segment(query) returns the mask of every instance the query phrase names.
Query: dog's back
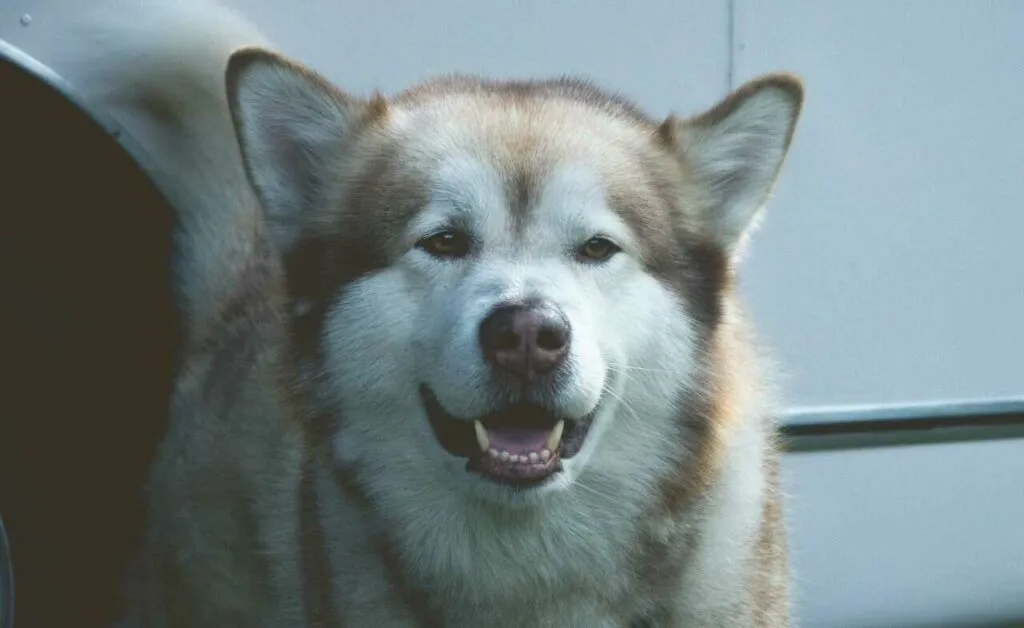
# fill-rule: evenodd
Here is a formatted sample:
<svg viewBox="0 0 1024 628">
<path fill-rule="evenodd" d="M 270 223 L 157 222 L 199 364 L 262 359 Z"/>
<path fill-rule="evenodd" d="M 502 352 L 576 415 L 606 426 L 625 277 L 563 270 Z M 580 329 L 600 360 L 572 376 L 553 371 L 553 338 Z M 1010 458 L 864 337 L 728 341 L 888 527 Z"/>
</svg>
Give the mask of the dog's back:
<svg viewBox="0 0 1024 628">
<path fill-rule="evenodd" d="M 70 82 L 89 103 L 115 118 L 142 148 L 139 160 L 177 211 L 175 270 L 177 297 L 184 315 L 184 349 L 172 404 L 172 419 L 151 471 L 147 492 L 148 516 L 145 543 L 125 580 L 129 609 L 124 626 L 305 626 L 301 575 L 295 549 L 299 538 L 297 501 L 303 435 L 297 424 L 289 422 L 289 376 L 284 370 L 283 286 L 278 260 L 266 244 L 262 213 L 246 178 L 227 104 L 224 77 L 228 56 L 239 46 L 263 43 L 265 38 L 243 18 L 215 3 L 202 1 L 97 0 L 49 16 L 34 46 L 34 54 Z"/>
</svg>

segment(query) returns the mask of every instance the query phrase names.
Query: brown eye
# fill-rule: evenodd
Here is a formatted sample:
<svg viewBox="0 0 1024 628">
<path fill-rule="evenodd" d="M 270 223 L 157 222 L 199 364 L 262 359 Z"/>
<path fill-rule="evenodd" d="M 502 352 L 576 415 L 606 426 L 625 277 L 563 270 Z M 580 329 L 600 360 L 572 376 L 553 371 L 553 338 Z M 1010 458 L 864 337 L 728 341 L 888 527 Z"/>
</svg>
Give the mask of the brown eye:
<svg viewBox="0 0 1024 628">
<path fill-rule="evenodd" d="M 468 254 L 470 246 L 470 237 L 463 232 L 447 230 L 439 232 L 420 241 L 417 246 L 433 256 L 441 258 L 461 258 Z"/>
<path fill-rule="evenodd" d="M 606 238 L 600 237 L 593 237 L 587 241 L 579 248 L 577 253 L 580 259 L 591 262 L 603 262 L 609 259 L 621 250 L 618 246 Z"/>
</svg>

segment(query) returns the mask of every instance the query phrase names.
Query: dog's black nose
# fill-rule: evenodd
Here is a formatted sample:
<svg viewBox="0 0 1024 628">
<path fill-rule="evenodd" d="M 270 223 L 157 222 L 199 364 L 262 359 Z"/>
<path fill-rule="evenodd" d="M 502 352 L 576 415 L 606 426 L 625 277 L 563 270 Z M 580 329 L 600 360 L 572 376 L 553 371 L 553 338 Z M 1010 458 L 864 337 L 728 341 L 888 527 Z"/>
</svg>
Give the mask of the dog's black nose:
<svg viewBox="0 0 1024 628">
<path fill-rule="evenodd" d="M 568 352 L 571 333 L 569 322 L 559 309 L 548 303 L 536 301 L 523 304 L 499 306 L 480 325 L 479 340 L 485 358 L 494 365 L 510 373 L 529 381 L 536 377 L 550 372 L 563 362 Z"/>
</svg>

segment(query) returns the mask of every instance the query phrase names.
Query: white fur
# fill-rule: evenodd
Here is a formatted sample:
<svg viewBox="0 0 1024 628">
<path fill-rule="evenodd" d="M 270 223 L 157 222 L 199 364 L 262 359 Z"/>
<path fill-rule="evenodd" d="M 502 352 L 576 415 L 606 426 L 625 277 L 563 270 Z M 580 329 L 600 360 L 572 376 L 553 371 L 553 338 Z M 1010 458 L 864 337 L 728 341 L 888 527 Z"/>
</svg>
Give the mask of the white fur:
<svg viewBox="0 0 1024 628">
<path fill-rule="evenodd" d="M 316 84 L 313 79 L 273 60 L 261 58 L 239 70 L 234 83 L 235 121 L 253 184 L 268 215 L 276 243 L 283 250 L 291 249 L 300 235 L 302 210 L 322 203 L 333 196 L 332 189 L 340 177 L 347 136 L 355 122 L 356 112 Z"/>
<path fill-rule="evenodd" d="M 383 529 L 393 541 L 411 582 L 429 588 L 447 626 L 619 628 L 638 603 L 631 563 L 640 533 L 653 528 L 662 480 L 694 453 L 678 442 L 679 398 L 708 393 L 694 389 L 696 324 L 678 295 L 644 268 L 641 241 L 609 206 L 605 178 L 610 170 L 630 167 L 629 148 L 647 141 L 629 124 L 595 115 L 573 132 L 586 107 L 570 108 L 550 126 L 579 159 L 561 159 L 547 170 L 525 226 L 517 230 L 500 181 L 498 160 L 481 146 L 479 134 L 465 130 L 457 97 L 425 112 L 388 111 L 392 132 L 407 139 L 406 166 L 430 173 L 430 199 L 397 239 L 404 247 L 391 264 L 342 288 L 329 306 L 322 343 L 328 404 L 345 425 L 332 444 L 334 464 L 355 470 L 375 509 L 365 513 L 339 494 L 331 468 L 318 468 L 317 483 L 336 600 L 351 626 L 413 626 L 369 540 L 372 531 Z M 302 242 L 293 229 L 310 204 L 329 203 L 345 183 L 328 175 L 339 166 L 351 112 L 313 81 L 276 61 L 255 62 L 238 76 L 233 104 L 241 137 L 234 136 L 224 93 L 224 71 L 230 50 L 263 40 L 238 17 L 200 0 L 154 3 L 135 0 L 132 11 L 92 12 L 88 38 L 49 61 L 96 102 L 111 108 L 153 154 L 152 169 L 189 222 L 184 292 L 197 312 L 230 282 L 233 256 L 244 255 L 258 226 L 253 193 L 246 181 L 236 139 L 241 141 L 251 179 L 286 248 Z M 445 452 L 431 432 L 417 389 L 425 381 L 449 411 L 468 418 L 494 408 L 476 336 L 481 321 L 497 303 L 520 298 L 544 298 L 562 309 L 573 328 L 567 380 L 547 401 L 565 416 L 580 417 L 602 402 L 586 444 L 553 481 L 538 490 L 516 492 L 465 472 L 464 461 Z M 744 569 L 763 502 L 764 400 L 745 390 L 736 403 L 745 421 L 725 459 L 724 473 L 714 490 L 683 519 L 664 522 L 668 539 L 690 526 L 706 531 L 677 602 L 710 626 L 744 600 Z M 738 240 L 766 194 L 784 154 L 789 108 L 770 92 L 750 99 L 720 125 L 692 131 L 683 143 L 697 174 L 710 185 L 720 211 L 715 232 L 728 247 Z M 428 257 L 413 244 L 457 216 L 480 241 L 480 250 L 468 259 L 443 261 Z M 623 251 L 602 265 L 581 263 L 570 252 L 595 234 L 612 238 Z M 527 124 L 528 111 L 489 112 L 491 130 Z M 306 156 L 298 165 L 287 158 L 297 149 Z"/>
<path fill-rule="evenodd" d="M 800 105 L 793 95 L 770 85 L 752 94 L 725 118 L 713 125 L 689 124 L 682 127 L 681 143 L 685 156 L 709 191 L 715 207 L 709 216 L 714 234 L 720 243 L 738 253 L 742 250 L 746 235 L 756 224 L 756 219 L 774 183 L 787 152 L 789 136 Z"/>
<path fill-rule="evenodd" d="M 595 176 L 574 166 L 554 171 L 548 180 L 529 226 L 516 241 L 507 209 L 487 164 L 459 162 L 458 167 L 440 169 L 438 177 L 460 177 L 437 184 L 439 188 L 465 191 L 457 210 L 468 215 L 482 241 L 482 251 L 473 261 L 438 262 L 413 249 L 394 265 L 347 288 L 331 312 L 326 344 L 329 372 L 346 425 L 335 441 L 338 463 L 358 469 L 382 518 L 388 522 L 414 580 L 442 593 L 440 607 L 452 609 L 447 626 L 612 626 L 615 601 L 628 583 L 606 575 L 623 572 L 644 510 L 650 507 L 658 480 L 671 468 L 662 444 L 670 440 L 679 411 L 669 400 L 679 396 L 688 380 L 691 326 L 679 302 L 625 252 L 604 266 L 585 266 L 566 253 L 596 233 L 614 234 L 630 250 L 629 233 L 604 202 Z M 489 309 L 506 298 L 546 297 L 563 309 L 573 326 L 572 377 L 555 398 L 555 406 L 568 416 L 582 416 L 604 395 L 604 405 L 582 451 L 568 462 L 556 482 L 520 496 L 465 472 L 464 463 L 443 450 L 432 435 L 417 394 L 418 383 L 427 381 L 450 411 L 469 417 L 490 409 L 476 330 Z M 370 560 L 366 544 L 336 544 L 336 565 L 363 564 Z M 354 582 L 343 568 L 341 596 L 352 604 L 385 583 Z M 454 210 L 446 199 L 425 208 L 422 221 L 432 225 L 436 214 Z M 391 608 L 383 603 L 379 610 L 366 608 L 365 622 L 384 621 Z M 352 529 L 364 525 L 356 517 L 347 523 Z"/>
</svg>

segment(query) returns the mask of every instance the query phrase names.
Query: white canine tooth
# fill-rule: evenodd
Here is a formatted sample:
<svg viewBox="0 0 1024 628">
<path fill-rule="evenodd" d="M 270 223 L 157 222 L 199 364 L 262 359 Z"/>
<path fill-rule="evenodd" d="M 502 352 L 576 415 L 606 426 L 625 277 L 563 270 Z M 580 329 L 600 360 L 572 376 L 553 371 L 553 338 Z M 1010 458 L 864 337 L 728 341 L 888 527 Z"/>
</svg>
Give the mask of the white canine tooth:
<svg viewBox="0 0 1024 628">
<path fill-rule="evenodd" d="M 551 456 L 551 452 L 547 449 L 543 449 L 540 453 L 540 459 L 545 461 L 549 460 Z"/>
<path fill-rule="evenodd" d="M 529 461 L 533 463 L 536 463 L 539 459 L 539 455 L 535 452 L 531 452 L 529 455 Z"/>
<path fill-rule="evenodd" d="M 552 430 L 547 440 L 546 444 L 548 450 L 555 451 L 559 446 L 562 436 L 564 428 L 564 420 L 559 420 L 558 422 Z"/>
<path fill-rule="evenodd" d="M 488 452 L 490 445 L 486 430 L 480 422 L 481 421 L 474 421 L 474 428 L 477 442 L 482 452 Z"/>
<path fill-rule="evenodd" d="M 501 450 L 500 455 L 501 460 L 505 461 L 509 461 L 511 456 L 510 455 L 507 451 L 502 451 Z"/>
</svg>

